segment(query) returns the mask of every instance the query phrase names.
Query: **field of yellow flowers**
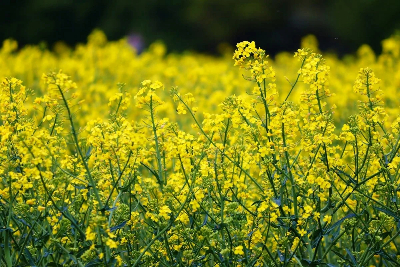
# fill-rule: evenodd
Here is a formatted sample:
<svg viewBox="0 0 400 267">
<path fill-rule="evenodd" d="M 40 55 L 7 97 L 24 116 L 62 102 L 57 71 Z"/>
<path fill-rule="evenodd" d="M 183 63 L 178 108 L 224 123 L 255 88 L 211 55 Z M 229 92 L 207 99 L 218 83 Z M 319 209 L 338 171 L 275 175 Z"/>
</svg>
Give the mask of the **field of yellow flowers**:
<svg viewBox="0 0 400 267">
<path fill-rule="evenodd" d="M 94 31 L 88 38 L 88 42 L 71 49 L 59 42 L 52 52 L 40 46 L 19 47 L 14 40 L 5 40 L 0 51 L 0 215 L 0 266 L 290 266 L 400 266 L 400 50 L 400 35 L 382 41 L 382 55 L 375 55 L 368 45 L 361 46 L 356 54 L 339 58 L 333 54 L 319 55 L 317 40 L 312 36 L 305 36 L 297 53 L 280 53 L 272 59 L 252 42 L 240 42 L 235 50 L 225 46 L 219 57 L 193 53 L 167 54 L 163 43 L 155 43 L 145 52 L 138 55 L 125 39 L 110 43 L 101 31 Z"/>
</svg>

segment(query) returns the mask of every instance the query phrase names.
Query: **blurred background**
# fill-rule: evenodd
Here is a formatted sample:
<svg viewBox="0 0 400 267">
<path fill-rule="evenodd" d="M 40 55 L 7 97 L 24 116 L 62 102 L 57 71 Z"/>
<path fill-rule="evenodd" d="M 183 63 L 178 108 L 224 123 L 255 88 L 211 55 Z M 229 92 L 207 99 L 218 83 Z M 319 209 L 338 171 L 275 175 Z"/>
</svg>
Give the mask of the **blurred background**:
<svg viewBox="0 0 400 267">
<path fill-rule="evenodd" d="M 271 56 L 280 51 L 295 51 L 299 46 L 301 37 L 312 33 L 319 39 L 321 51 L 334 51 L 340 55 L 354 52 L 362 44 L 367 42 L 378 54 L 381 49 L 381 40 L 388 37 L 400 28 L 400 0 L 222 0 L 88 0 L 82 1 L 60 0 L 0 0 L 0 39 L 12 38 L 18 41 L 20 45 L 44 43 L 50 48 L 61 39 L 71 46 L 85 42 L 88 35 L 95 27 L 104 31 L 110 41 L 128 36 L 130 42 L 141 49 L 158 40 L 162 40 L 167 46 L 169 51 L 195 50 L 200 52 L 217 53 L 219 44 L 226 43 L 233 45 L 243 40 L 254 40 L 258 46 L 265 48 Z"/>
</svg>

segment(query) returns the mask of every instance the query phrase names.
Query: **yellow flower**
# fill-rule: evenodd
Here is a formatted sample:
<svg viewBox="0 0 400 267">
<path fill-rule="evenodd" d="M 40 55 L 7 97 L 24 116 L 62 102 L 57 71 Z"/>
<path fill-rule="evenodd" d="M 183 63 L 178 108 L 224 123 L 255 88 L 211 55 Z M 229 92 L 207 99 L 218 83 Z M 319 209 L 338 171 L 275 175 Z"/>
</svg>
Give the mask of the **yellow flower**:
<svg viewBox="0 0 400 267">
<path fill-rule="evenodd" d="M 116 242 L 113 240 L 109 238 L 108 238 L 106 242 L 106 244 L 110 249 L 114 248 L 118 248 L 118 246 L 117 242 Z"/>
<path fill-rule="evenodd" d="M 234 253 L 234 254 L 239 255 L 244 255 L 243 246 L 241 245 L 236 247 L 235 246 Z"/>
<path fill-rule="evenodd" d="M 34 199 L 28 199 L 26 202 L 26 204 L 30 205 L 34 205 L 36 202 L 36 200 Z"/>
<path fill-rule="evenodd" d="M 86 240 L 94 241 L 96 237 L 96 233 L 92 231 L 92 229 L 89 225 L 86 229 L 86 234 L 85 232 L 86 238 Z"/>
<path fill-rule="evenodd" d="M 301 229 L 297 232 L 301 235 L 299 236 L 303 236 L 308 233 L 307 232 L 307 231 L 303 229 Z"/>
<path fill-rule="evenodd" d="M 43 122 L 45 122 L 47 120 L 48 121 L 52 120 L 53 116 L 51 115 L 47 115 L 43 118 Z"/>
<path fill-rule="evenodd" d="M 169 213 L 170 215 L 171 211 L 168 206 L 165 205 L 161 207 L 159 213 L 160 217 L 161 215 L 166 221 L 169 217 Z"/>
<path fill-rule="evenodd" d="M 45 207 L 44 206 L 40 206 L 39 204 L 38 209 L 40 211 L 44 211 L 45 209 Z"/>
<path fill-rule="evenodd" d="M 325 215 L 323 219 L 323 221 L 327 223 L 328 224 L 331 222 L 332 218 L 333 217 L 329 215 Z"/>
</svg>

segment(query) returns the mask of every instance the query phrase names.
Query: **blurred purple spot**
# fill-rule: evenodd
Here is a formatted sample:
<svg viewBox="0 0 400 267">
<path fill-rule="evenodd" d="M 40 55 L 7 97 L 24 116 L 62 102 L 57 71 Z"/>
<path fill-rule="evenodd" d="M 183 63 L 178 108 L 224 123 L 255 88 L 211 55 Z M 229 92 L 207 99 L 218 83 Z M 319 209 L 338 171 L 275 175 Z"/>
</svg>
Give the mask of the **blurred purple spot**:
<svg viewBox="0 0 400 267">
<path fill-rule="evenodd" d="M 142 35 L 138 33 L 130 33 L 127 38 L 128 42 L 131 46 L 135 48 L 138 54 L 142 52 L 144 48 L 144 41 Z"/>
</svg>

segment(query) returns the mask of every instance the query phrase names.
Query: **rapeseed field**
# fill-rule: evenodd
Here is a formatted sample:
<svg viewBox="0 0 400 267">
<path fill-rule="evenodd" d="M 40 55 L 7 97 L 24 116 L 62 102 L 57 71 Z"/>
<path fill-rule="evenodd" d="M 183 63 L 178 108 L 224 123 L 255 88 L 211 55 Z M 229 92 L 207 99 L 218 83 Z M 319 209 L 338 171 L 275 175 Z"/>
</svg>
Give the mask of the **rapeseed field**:
<svg viewBox="0 0 400 267">
<path fill-rule="evenodd" d="M 60 42 L 51 51 L 39 45 L 19 48 L 16 41 L 5 40 L 0 51 L 0 213 L 0 266 L 370 266 L 400 266 L 400 242 L 400 34 L 382 41 L 382 54 L 376 55 L 368 45 L 361 46 L 356 54 L 340 58 L 330 53 L 320 54 L 315 36 L 306 36 L 295 53 L 283 52 L 269 59 L 268 47 L 258 48 L 254 42 L 241 42 L 235 47 L 223 46 L 220 56 L 187 53 L 169 53 L 160 41 L 139 55 L 126 40 L 110 41 L 97 29 L 88 38 L 87 42 L 72 49 Z"/>
</svg>

